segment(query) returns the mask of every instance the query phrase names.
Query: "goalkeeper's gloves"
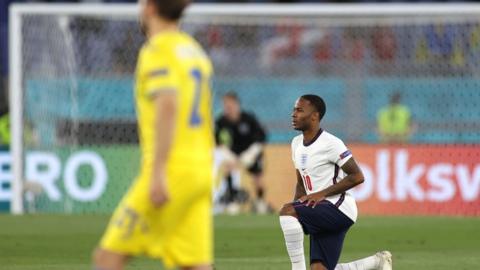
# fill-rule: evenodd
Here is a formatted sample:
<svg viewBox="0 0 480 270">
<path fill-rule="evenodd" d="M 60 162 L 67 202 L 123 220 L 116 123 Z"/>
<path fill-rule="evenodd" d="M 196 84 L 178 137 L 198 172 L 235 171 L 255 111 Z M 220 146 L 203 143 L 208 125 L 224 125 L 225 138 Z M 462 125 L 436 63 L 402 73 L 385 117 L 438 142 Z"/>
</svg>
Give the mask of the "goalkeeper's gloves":
<svg viewBox="0 0 480 270">
<path fill-rule="evenodd" d="M 260 153 L 262 152 L 263 148 L 263 144 L 259 143 L 253 143 L 249 148 L 240 154 L 240 159 L 239 157 L 240 162 L 244 167 L 248 168 L 252 166 L 255 162 Z"/>
<path fill-rule="evenodd" d="M 222 159 L 221 157 L 222 162 L 229 164 L 233 164 L 237 162 L 237 158 L 235 154 L 227 147 L 223 145 L 218 147 L 218 150 L 221 155 Z"/>
</svg>

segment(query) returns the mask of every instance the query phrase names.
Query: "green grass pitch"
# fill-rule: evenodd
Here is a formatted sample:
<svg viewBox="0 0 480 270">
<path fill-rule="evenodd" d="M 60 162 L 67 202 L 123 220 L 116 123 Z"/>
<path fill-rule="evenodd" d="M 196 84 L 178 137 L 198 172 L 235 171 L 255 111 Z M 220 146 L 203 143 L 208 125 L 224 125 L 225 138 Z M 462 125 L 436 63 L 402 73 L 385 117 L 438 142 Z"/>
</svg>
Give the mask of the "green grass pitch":
<svg viewBox="0 0 480 270">
<path fill-rule="evenodd" d="M 444 270 L 480 269 L 480 218 L 414 217 L 361 217 L 347 235 L 341 260 L 345 261 L 369 255 L 379 250 L 388 249 L 394 254 L 394 270 Z M 92 216 L 30 215 L 18 217 L 0 214 L 0 270 L 60 270 L 77 270 L 81 269 L 90 270 L 90 253 L 98 240 L 108 220 L 108 216 Z M 217 216 L 215 220 L 215 245 L 216 269 L 263 270 L 270 269 L 289 270 L 289 263 L 276 216 Z M 163 269 L 158 262 L 142 258 L 133 261 L 127 269 Z"/>
</svg>

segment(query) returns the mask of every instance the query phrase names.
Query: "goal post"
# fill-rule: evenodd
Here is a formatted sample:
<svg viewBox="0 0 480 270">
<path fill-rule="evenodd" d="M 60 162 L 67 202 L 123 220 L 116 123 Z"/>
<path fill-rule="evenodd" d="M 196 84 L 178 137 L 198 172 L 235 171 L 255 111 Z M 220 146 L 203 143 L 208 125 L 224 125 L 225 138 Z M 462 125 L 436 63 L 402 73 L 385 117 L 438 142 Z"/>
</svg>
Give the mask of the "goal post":
<svg viewBox="0 0 480 270">
<path fill-rule="evenodd" d="M 138 6 L 129 4 L 125 5 L 120 4 L 110 5 L 86 5 L 64 4 L 11 4 L 9 12 L 9 68 L 10 72 L 9 79 L 10 117 L 12 138 L 11 145 L 11 170 L 12 174 L 11 189 L 11 214 L 24 214 L 24 197 L 25 191 L 24 186 L 25 176 L 24 178 L 25 161 L 23 123 L 24 123 L 23 116 L 23 87 L 25 86 L 22 75 L 23 56 L 22 52 L 23 42 L 22 38 L 23 16 L 32 14 L 57 16 L 80 15 L 84 15 L 93 17 L 98 16 L 119 16 L 126 17 L 130 20 L 135 20 L 138 10 Z"/>
<path fill-rule="evenodd" d="M 181 27 L 198 39 L 212 58 L 215 68 L 214 89 L 216 114 L 221 109 L 220 96 L 230 90 L 236 90 L 247 110 L 253 110 L 267 126 L 270 142 L 287 144 L 294 133 L 288 125 L 289 113 L 293 100 L 305 91 L 320 90 L 329 105 L 327 118 L 324 124 L 347 141 L 371 144 L 378 143 L 375 130 L 377 112 L 393 92 L 400 90 L 410 102 L 420 130 L 411 138 L 414 144 L 473 144 L 480 139 L 478 130 L 479 114 L 471 113 L 480 97 L 478 93 L 480 66 L 476 63 L 480 58 L 480 4 L 449 4 L 193 4 L 187 10 Z M 21 214 L 27 211 L 81 213 L 88 212 L 108 212 L 116 204 L 131 180 L 138 166 L 137 142 L 132 90 L 136 55 L 143 39 L 138 29 L 138 4 L 12 4 L 9 15 L 9 91 L 11 119 L 11 213 Z M 434 106 L 443 97 L 453 102 L 441 108 Z M 446 123 L 444 119 L 461 122 L 460 127 L 453 123 Z"/>
<path fill-rule="evenodd" d="M 11 184 L 12 195 L 11 196 L 11 213 L 16 214 L 23 214 L 23 205 L 22 201 L 23 195 L 23 156 L 22 139 L 18 139 L 22 137 L 22 98 L 21 65 L 22 61 L 21 40 L 20 32 L 21 26 L 21 15 L 17 10 L 17 6 L 10 7 L 9 20 L 9 86 L 9 90 L 11 126 L 11 154 L 12 158 L 11 169 L 13 178 Z"/>
</svg>

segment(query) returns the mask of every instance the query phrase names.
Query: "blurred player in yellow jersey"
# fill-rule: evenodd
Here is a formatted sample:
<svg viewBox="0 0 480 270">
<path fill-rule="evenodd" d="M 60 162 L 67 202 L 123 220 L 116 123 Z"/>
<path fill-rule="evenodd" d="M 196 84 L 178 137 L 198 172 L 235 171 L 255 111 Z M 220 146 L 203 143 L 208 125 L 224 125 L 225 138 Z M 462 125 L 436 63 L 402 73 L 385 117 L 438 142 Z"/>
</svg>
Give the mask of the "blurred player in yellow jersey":
<svg viewBox="0 0 480 270">
<path fill-rule="evenodd" d="M 178 21 L 184 9 L 188 4 L 188 0 L 141 0 L 141 21 L 147 36 L 147 40 L 140 52 L 137 65 L 135 94 L 138 118 L 142 158 L 140 173 L 115 211 L 93 259 L 95 270 L 122 270 L 129 257 L 140 255 L 161 259 L 167 268 L 178 267 L 182 269 L 211 269 L 213 258 L 211 201 L 213 157 L 214 146 L 209 82 L 212 74 L 212 64 L 202 49 L 193 38 L 178 29 Z"/>
</svg>

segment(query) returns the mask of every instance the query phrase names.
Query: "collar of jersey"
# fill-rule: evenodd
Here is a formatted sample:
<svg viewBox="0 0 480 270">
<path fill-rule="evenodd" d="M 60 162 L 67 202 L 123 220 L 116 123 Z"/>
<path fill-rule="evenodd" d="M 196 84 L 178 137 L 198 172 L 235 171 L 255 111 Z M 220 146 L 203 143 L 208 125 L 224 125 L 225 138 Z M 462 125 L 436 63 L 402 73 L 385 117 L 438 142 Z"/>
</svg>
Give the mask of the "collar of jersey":
<svg viewBox="0 0 480 270">
<path fill-rule="evenodd" d="M 306 141 L 303 141 L 303 145 L 306 147 L 307 147 L 314 143 L 323 132 L 323 128 L 322 130 L 321 127 L 315 136 L 310 142 L 306 143 L 304 142 Z"/>
<path fill-rule="evenodd" d="M 174 34 L 180 34 L 184 33 L 180 30 L 165 30 L 160 32 L 159 32 L 152 36 L 148 39 L 148 43 L 153 44 L 157 42 L 157 40 L 161 40 L 163 37 L 168 36 Z"/>
</svg>

